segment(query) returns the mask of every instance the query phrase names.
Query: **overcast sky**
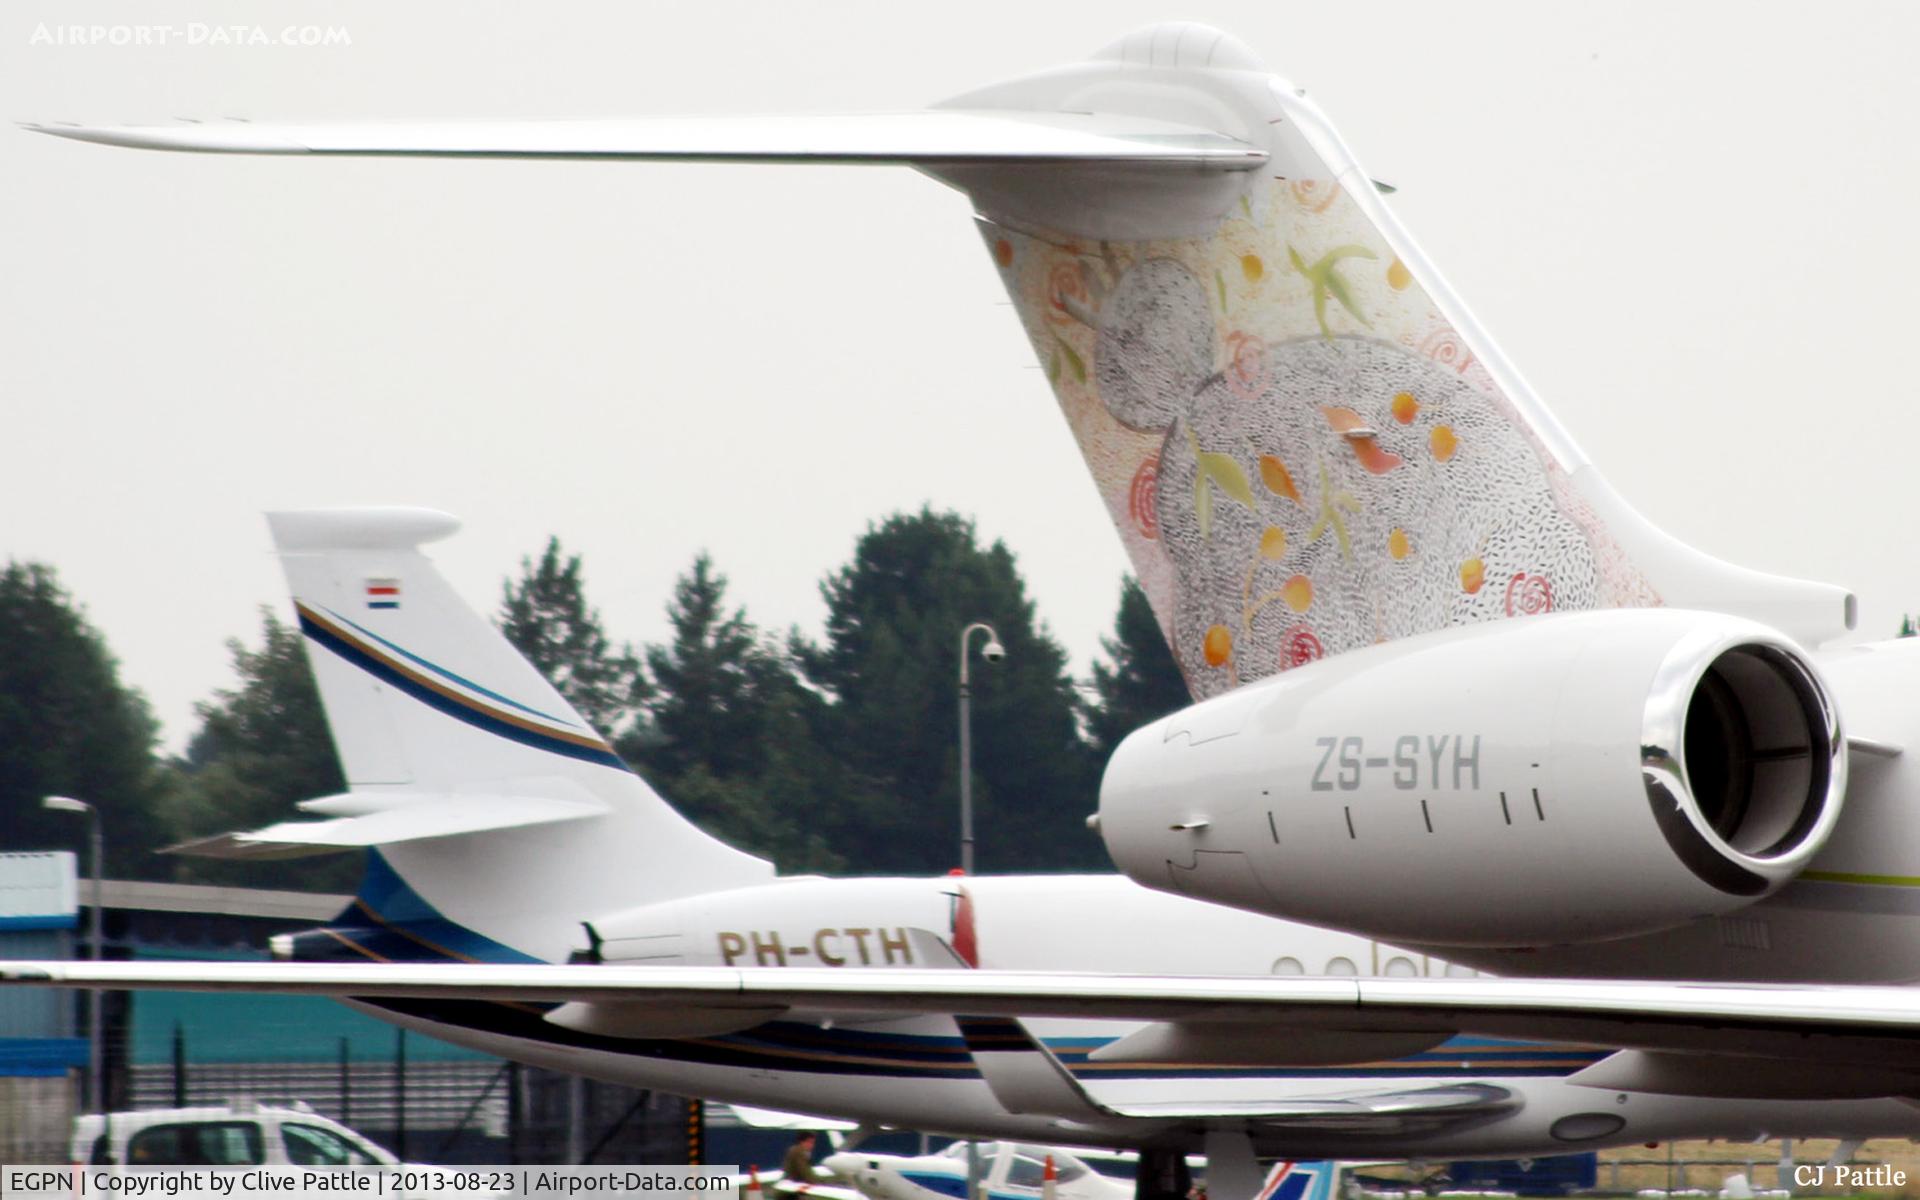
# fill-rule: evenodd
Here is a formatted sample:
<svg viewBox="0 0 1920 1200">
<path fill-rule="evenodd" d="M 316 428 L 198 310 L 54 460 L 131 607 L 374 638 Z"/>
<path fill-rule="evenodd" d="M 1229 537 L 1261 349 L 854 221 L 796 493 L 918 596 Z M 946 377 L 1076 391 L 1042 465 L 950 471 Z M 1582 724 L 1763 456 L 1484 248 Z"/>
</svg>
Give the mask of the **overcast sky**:
<svg viewBox="0 0 1920 1200">
<path fill-rule="evenodd" d="M 165 156 L 0 130 L 0 555 L 54 563 L 179 743 L 192 730 L 192 703 L 231 681 L 225 638 L 256 635 L 259 604 L 286 605 L 260 512 L 275 507 L 397 502 L 439 506 L 468 523 L 435 557 L 466 596 L 490 611 L 504 575 L 553 532 L 586 557 L 592 594 L 616 638 L 659 640 L 670 581 L 706 546 L 760 624 L 819 629 L 818 583 L 874 516 L 928 502 L 970 514 L 1017 553 L 1042 615 L 1083 672 L 1111 621 L 1125 559 L 957 194 L 906 170 Z M 13 0 L 0 18 L 0 112 L 12 120 L 340 119 L 902 108 L 1085 55 L 1134 26 L 1176 16 L 1223 26 L 1317 98 L 1439 266 L 1603 471 L 1659 525 L 1723 558 L 1854 587 L 1867 633 L 1889 634 L 1920 598 L 1912 535 L 1913 323 L 1920 160 L 1912 139 L 1920 6 L 1709 4 L 1186 3 L 744 4 L 253 3 L 177 0 L 84 4 Z M 345 29 L 349 46 L 45 45 L 73 22 L 194 26 L 308 24 Z"/>
</svg>

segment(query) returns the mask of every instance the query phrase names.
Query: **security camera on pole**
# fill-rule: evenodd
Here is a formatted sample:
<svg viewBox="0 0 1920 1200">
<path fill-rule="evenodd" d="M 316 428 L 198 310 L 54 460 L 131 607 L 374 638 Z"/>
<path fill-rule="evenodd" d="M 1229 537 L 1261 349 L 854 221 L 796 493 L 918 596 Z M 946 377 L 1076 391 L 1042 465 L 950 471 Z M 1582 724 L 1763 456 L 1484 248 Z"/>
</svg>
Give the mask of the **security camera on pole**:
<svg viewBox="0 0 1920 1200">
<path fill-rule="evenodd" d="M 970 709 L 969 646 L 972 635 L 977 631 L 985 633 L 988 639 L 981 649 L 982 658 L 989 663 L 996 663 L 1004 659 L 1006 652 L 992 627 L 984 622 L 976 622 L 966 627 L 960 635 L 959 686 L 961 869 L 966 876 L 974 873 L 974 843 L 971 790 L 972 783 Z"/>
<path fill-rule="evenodd" d="M 970 877 L 974 871 L 974 845 L 972 799 L 969 652 L 970 640 L 976 631 L 985 633 L 987 640 L 981 649 L 982 658 L 989 663 L 1001 662 L 1007 653 L 992 627 L 984 622 L 976 622 L 967 626 L 960 635 L 959 682 L 961 872 Z M 967 1200 L 981 1200 L 983 1189 L 977 1143 L 967 1142 Z"/>
</svg>

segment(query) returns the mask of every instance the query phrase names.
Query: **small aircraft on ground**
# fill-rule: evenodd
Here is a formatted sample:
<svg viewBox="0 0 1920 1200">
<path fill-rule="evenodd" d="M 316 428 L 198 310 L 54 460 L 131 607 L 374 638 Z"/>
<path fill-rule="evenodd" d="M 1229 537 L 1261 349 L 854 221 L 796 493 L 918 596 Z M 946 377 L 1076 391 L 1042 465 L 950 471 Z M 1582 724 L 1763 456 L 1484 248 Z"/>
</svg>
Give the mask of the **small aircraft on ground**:
<svg viewBox="0 0 1920 1200">
<path fill-rule="evenodd" d="M 1064 1149 L 1003 1141 L 974 1144 L 978 1158 L 977 1175 L 986 1200 L 1042 1200 L 1049 1182 L 1057 1200 L 1130 1200 L 1134 1190 L 1132 1182 L 1104 1176 Z M 820 1166 L 858 1190 L 865 1200 L 967 1200 L 969 1172 L 969 1143 L 957 1141 L 935 1153 L 916 1156 L 874 1154 L 859 1150 L 842 1150 L 825 1157 Z"/>
<path fill-rule="evenodd" d="M 986 1200 L 1131 1200 L 1135 1189 L 1132 1174 L 1138 1163 L 1130 1156 L 1087 1152 L 1077 1155 L 1061 1148 L 1000 1141 L 978 1145 L 979 1173 Z M 915 1156 L 872 1154 L 857 1150 L 841 1150 L 827 1157 L 821 1165 L 859 1190 L 865 1200 L 963 1200 L 968 1195 L 968 1143 L 956 1142 L 932 1154 Z M 1280 1161 L 1272 1166 L 1254 1200 L 1334 1200 L 1338 1164 Z"/>
</svg>

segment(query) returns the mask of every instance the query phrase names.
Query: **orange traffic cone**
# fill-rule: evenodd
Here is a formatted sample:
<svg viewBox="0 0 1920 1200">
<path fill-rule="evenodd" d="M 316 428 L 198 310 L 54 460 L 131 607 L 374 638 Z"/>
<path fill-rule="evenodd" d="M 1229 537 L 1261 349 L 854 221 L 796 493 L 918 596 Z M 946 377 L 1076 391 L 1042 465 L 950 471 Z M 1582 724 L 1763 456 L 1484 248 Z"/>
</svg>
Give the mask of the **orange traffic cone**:
<svg viewBox="0 0 1920 1200">
<path fill-rule="evenodd" d="M 764 1200 L 764 1189 L 757 1172 L 757 1164 L 749 1164 L 749 1182 L 743 1190 L 743 1200 Z"/>
<path fill-rule="evenodd" d="M 1042 1187 L 1042 1200 L 1057 1200 L 1057 1170 L 1053 1156 L 1049 1154 L 1044 1160 Z"/>
</svg>

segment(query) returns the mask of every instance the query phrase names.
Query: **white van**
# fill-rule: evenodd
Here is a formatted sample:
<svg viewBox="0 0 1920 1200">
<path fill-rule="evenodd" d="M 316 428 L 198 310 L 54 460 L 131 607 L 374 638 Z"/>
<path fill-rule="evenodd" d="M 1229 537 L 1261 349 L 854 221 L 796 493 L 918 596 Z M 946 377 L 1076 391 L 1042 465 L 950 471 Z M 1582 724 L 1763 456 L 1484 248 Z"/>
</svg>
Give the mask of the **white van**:
<svg viewBox="0 0 1920 1200">
<path fill-rule="evenodd" d="M 73 1163 L 143 1166 L 192 1166 L 215 1167 L 261 1165 L 340 1167 L 398 1165 L 397 1158 L 360 1135 L 298 1103 L 287 1108 L 243 1103 L 236 1104 L 84 1115 L 76 1118 L 69 1156 Z"/>
</svg>

